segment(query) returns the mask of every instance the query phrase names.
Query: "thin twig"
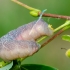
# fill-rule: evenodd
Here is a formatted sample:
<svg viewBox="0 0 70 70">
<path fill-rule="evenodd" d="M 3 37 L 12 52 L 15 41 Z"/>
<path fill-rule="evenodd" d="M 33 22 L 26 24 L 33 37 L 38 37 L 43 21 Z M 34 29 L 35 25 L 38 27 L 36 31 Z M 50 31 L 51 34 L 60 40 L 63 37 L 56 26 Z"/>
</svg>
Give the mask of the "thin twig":
<svg viewBox="0 0 70 70">
<path fill-rule="evenodd" d="M 58 18 L 70 20 L 70 16 L 59 15 L 55 14 L 45 13 L 44 12 L 43 17 L 47 17 Z M 40 13 L 37 14 L 40 15 Z"/>
<path fill-rule="evenodd" d="M 50 42 L 63 32 L 68 29 L 70 28 L 70 25 L 66 25 L 68 26 L 66 26 L 54 35 L 47 41 L 44 42 L 41 46 L 41 48 L 48 44 Z M 68 24 L 69 24 L 69 21 L 67 21 L 65 24 L 67 23 Z"/>
<path fill-rule="evenodd" d="M 41 47 L 41 48 L 48 44 L 50 42 L 63 32 L 64 30 L 63 29 L 61 30 L 53 36 L 47 41 L 42 44 Z"/>
<path fill-rule="evenodd" d="M 14 2 L 18 4 L 23 7 L 24 7 L 29 10 L 39 10 L 37 9 L 36 9 L 25 4 L 17 0 L 11 0 Z"/>
<path fill-rule="evenodd" d="M 59 15 L 55 14 L 45 13 L 44 12 L 43 17 L 47 17 L 58 18 L 69 20 L 70 20 L 70 16 Z M 37 9 L 33 8 L 17 0 L 11 0 L 14 2 L 30 10 L 39 10 Z M 38 17 L 41 13 L 42 12 L 38 12 Z"/>
<path fill-rule="evenodd" d="M 23 3 L 17 0 L 11 0 L 14 2 L 24 7 L 29 9 L 30 7 Z"/>
</svg>

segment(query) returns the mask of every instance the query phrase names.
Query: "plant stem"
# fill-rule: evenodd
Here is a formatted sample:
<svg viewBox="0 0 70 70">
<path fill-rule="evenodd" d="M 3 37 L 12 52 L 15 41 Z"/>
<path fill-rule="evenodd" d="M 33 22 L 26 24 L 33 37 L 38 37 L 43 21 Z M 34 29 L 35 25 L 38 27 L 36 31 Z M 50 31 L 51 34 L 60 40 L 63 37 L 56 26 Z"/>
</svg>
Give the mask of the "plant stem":
<svg viewBox="0 0 70 70">
<path fill-rule="evenodd" d="M 59 26 L 59 27 L 54 30 L 55 33 L 57 31 L 68 25 L 70 25 L 70 20 L 67 21 L 63 24 Z"/>
<path fill-rule="evenodd" d="M 33 8 L 17 0 L 11 0 L 14 2 L 28 9 L 28 10 L 35 11 L 40 11 L 40 10 Z"/>
<path fill-rule="evenodd" d="M 63 29 L 62 29 L 54 35 L 47 41 L 44 42 L 41 46 L 41 48 L 48 44 L 50 42 L 63 32 L 68 29 L 70 28 L 70 21 L 68 21 L 64 24 L 63 25 L 62 27 L 60 25 L 60 28 L 64 27 Z M 60 29 L 59 28 L 58 26 L 58 29 L 53 32 L 55 32 Z M 66 24 L 67 24 L 67 25 L 66 26 Z"/>
<path fill-rule="evenodd" d="M 48 44 L 50 42 L 63 32 L 64 30 L 63 29 L 61 30 L 53 36 L 47 41 L 44 42 L 41 46 L 41 48 Z"/>
<path fill-rule="evenodd" d="M 45 13 L 44 12 L 43 17 L 47 17 L 58 18 L 70 20 L 70 16 L 59 15 L 55 14 Z M 39 16 L 41 13 L 38 13 Z"/>
<path fill-rule="evenodd" d="M 65 27 L 66 26 L 70 25 L 70 21 L 69 20 L 67 21 L 66 22 L 55 29 L 54 30 L 53 32 L 56 32 L 61 29 Z M 47 37 L 45 36 L 43 37 L 36 42 L 39 42 L 45 39 Z"/>
<path fill-rule="evenodd" d="M 35 13 L 39 14 L 37 15 L 40 16 L 41 12 L 39 9 L 36 9 L 25 4 L 17 0 L 11 0 L 14 2 L 26 8 L 31 11 L 39 11 Z M 58 18 L 70 20 L 70 16 L 59 15 L 47 13 L 45 13 L 44 12 L 43 17 L 47 17 Z M 32 16 L 34 16 L 33 14 Z M 36 16 L 35 15 L 35 17 L 36 17 Z"/>
</svg>

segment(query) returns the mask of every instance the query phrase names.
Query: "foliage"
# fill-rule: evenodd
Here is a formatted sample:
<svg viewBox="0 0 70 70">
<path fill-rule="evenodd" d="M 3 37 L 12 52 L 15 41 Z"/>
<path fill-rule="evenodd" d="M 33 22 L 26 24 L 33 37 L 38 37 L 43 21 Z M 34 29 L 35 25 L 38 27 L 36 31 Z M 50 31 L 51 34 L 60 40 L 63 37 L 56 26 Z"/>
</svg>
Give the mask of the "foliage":
<svg viewBox="0 0 70 70">
<path fill-rule="evenodd" d="M 7 70 L 11 69 L 13 65 L 13 60 L 12 62 L 1 68 L 0 69 L 1 70 Z"/>
<path fill-rule="evenodd" d="M 24 64 L 26 65 L 22 65 L 21 69 L 24 70 L 22 69 L 27 70 L 57 70 L 57 69 L 52 67 L 43 65 L 31 64 Z"/>
<path fill-rule="evenodd" d="M 70 42 L 70 35 L 63 35 L 62 38 L 64 40 Z"/>
</svg>

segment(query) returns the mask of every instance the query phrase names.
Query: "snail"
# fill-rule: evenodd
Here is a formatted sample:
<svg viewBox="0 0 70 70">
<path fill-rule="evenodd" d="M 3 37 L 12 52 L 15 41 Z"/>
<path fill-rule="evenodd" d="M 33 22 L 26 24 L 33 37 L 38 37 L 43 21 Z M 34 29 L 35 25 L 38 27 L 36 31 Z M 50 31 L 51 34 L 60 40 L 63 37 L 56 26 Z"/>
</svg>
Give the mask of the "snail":
<svg viewBox="0 0 70 70">
<path fill-rule="evenodd" d="M 43 11 L 38 20 L 34 21 L 19 27 L 19 28 L 13 30 L 9 32 L 5 35 L 0 38 L 0 58 L 1 58 L 5 61 L 9 61 L 14 60 L 20 58 L 25 58 L 32 55 L 36 52 L 38 51 L 41 46 L 37 43 L 36 42 L 37 39 L 41 37 L 46 35 L 49 36 L 53 34 L 53 32 L 51 28 L 49 28 L 47 23 L 41 18 L 43 13 Z"/>
<path fill-rule="evenodd" d="M 8 41 L 10 42 L 6 41 L 7 42 L 0 41 L 0 57 L 5 61 L 9 61 L 14 60 L 18 58 L 25 58 L 32 55 L 34 53 L 38 51 L 40 47 L 40 45 L 33 41 L 23 41 L 25 40 L 18 41 L 12 40 L 14 41 Z"/>
</svg>

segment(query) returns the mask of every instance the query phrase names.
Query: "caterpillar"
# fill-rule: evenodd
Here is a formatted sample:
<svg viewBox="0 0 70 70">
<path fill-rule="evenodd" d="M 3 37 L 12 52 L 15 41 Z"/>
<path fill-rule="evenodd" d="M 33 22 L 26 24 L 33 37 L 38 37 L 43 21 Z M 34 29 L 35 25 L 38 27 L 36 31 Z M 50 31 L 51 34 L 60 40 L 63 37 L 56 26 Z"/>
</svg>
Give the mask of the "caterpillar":
<svg viewBox="0 0 70 70">
<path fill-rule="evenodd" d="M 36 40 L 41 37 L 46 35 L 49 36 L 53 34 L 53 33 L 52 29 L 49 28 L 47 23 L 41 18 L 42 16 L 42 14 L 41 14 L 38 20 L 34 21 L 24 25 L 20 26 L 20 27 L 9 32 L 5 35 L 0 38 L 0 58 L 1 58 L 5 61 L 9 61 L 14 60 L 20 58 L 25 58 L 32 55 L 36 52 L 38 51 L 41 46 L 40 45 L 36 43 Z"/>
</svg>

